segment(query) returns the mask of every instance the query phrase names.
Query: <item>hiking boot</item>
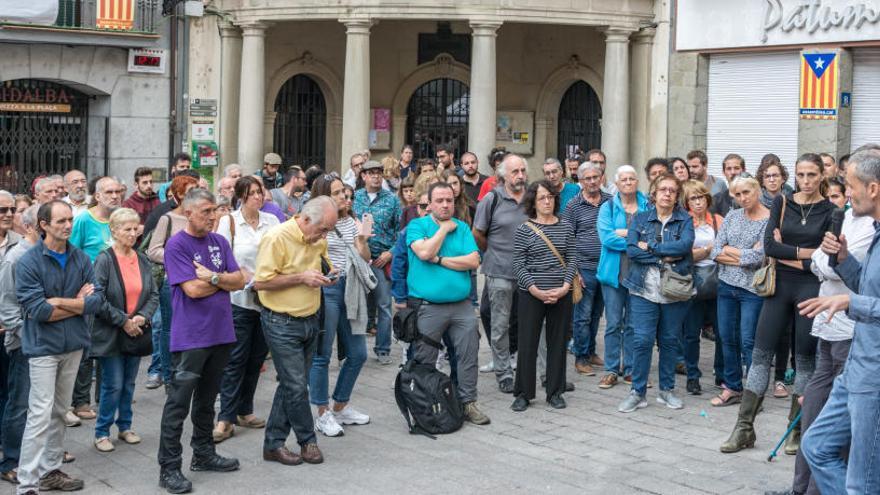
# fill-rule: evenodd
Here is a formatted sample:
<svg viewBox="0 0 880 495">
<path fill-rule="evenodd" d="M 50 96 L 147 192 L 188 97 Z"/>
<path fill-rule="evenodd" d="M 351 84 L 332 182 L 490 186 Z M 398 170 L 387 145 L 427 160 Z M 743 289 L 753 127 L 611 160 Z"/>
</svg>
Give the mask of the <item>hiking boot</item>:
<svg viewBox="0 0 880 495">
<path fill-rule="evenodd" d="M 159 486 L 166 489 L 169 493 L 176 494 L 187 493 L 192 490 L 192 483 L 184 476 L 179 468 L 175 468 L 171 469 L 162 469 L 160 473 Z"/>
<path fill-rule="evenodd" d="M 338 423 L 334 414 L 328 409 L 320 416 L 319 416 L 315 422 L 315 430 L 322 433 L 326 436 L 331 437 L 335 437 L 344 435 L 344 430 Z"/>
<path fill-rule="evenodd" d="M 504 378 L 499 383 L 499 390 L 503 393 L 508 394 L 512 394 L 514 390 L 514 380 L 511 378 Z"/>
<path fill-rule="evenodd" d="M 796 424 L 795 424 L 785 442 L 784 452 L 788 455 L 796 455 L 799 448 L 801 436 L 801 422 L 799 418 Z M 791 405 L 788 420 L 788 424 L 791 425 L 791 423 L 797 416 L 801 409 L 799 402 L 799 396 L 796 394 L 791 394 Z"/>
<path fill-rule="evenodd" d="M 233 458 L 226 458 L 215 453 L 215 454 L 203 456 L 199 456 L 193 455 L 190 468 L 191 471 L 201 471 L 228 472 L 238 470 L 240 466 L 239 461 Z"/>
<path fill-rule="evenodd" d="M 578 373 L 588 376 L 595 376 L 595 371 L 594 369 L 586 358 L 578 358 L 575 363 L 575 368 Z"/>
<path fill-rule="evenodd" d="M 316 443 L 308 443 L 302 446 L 300 455 L 303 461 L 310 464 L 318 464 L 323 463 L 324 459 L 321 451 Z"/>
<path fill-rule="evenodd" d="M 686 387 L 687 393 L 693 395 L 701 395 L 702 391 L 701 386 L 698 379 L 688 379 Z"/>
<path fill-rule="evenodd" d="M 671 409 L 683 409 L 683 402 L 676 396 L 672 390 L 661 390 L 658 395 L 657 402 L 664 404 Z"/>
<path fill-rule="evenodd" d="M 476 401 L 472 401 L 464 404 L 464 412 L 467 420 L 476 425 L 486 425 L 490 424 L 490 420 L 477 406 Z"/>
<path fill-rule="evenodd" d="M 515 412 L 522 412 L 528 409 L 530 402 L 522 396 L 518 396 L 510 407 Z"/>
<path fill-rule="evenodd" d="M 629 395 L 618 405 L 618 411 L 622 413 L 628 413 L 636 411 L 638 409 L 647 407 L 647 402 L 644 396 L 639 395 L 636 391 L 631 391 Z"/>
<path fill-rule="evenodd" d="M 728 440 L 721 445 L 720 450 L 723 453 L 733 453 L 748 448 L 754 447 L 756 436 L 754 429 L 754 420 L 763 401 L 763 396 L 759 397 L 753 392 L 749 390 L 744 390 L 741 402 L 736 425 Z"/>
<path fill-rule="evenodd" d="M 39 491 L 46 491 L 56 490 L 60 491 L 73 491 L 82 490 L 84 487 L 84 483 L 82 480 L 73 478 L 60 470 L 56 469 L 48 473 L 41 478 L 39 482 Z"/>
<path fill-rule="evenodd" d="M 616 385 L 618 381 L 618 376 L 614 373 L 608 373 L 601 378 L 598 386 L 601 389 L 609 389 Z"/>
<path fill-rule="evenodd" d="M 567 405 L 563 397 L 559 394 L 555 394 L 548 399 L 548 404 L 555 409 L 564 409 Z"/>
</svg>

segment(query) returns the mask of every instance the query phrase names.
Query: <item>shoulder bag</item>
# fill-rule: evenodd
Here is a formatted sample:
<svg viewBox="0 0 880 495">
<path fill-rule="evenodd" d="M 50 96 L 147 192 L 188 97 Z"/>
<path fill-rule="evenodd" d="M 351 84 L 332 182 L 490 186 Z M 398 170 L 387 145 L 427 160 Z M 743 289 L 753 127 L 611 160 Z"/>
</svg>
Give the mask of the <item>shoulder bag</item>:
<svg viewBox="0 0 880 495">
<path fill-rule="evenodd" d="M 766 256 L 762 267 L 756 271 L 753 277 L 752 285 L 755 290 L 756 294 L 762 297 L 770 297 L 775 294 L 776 278 L 776 259 Z M 782 206 L 778 228 L 781 232 L 788 201 L 783 193 L 782 198 Z"/>
<path fill-rule="evenodd" d="M 144 326 L 141 327 L 142 332 L 140 336 L 132 337 L 120 327 L 121 336 L 119 343 L 120 352 L 122 355 L 143 357 L 152 354 L 152 328 L 150 319 L 146 319 Z M 113 263 L 114 269 L 122 288 L 123 312 L 127 307 L 125 284 L 115 252 L 110 248 L 108 253 Z M 144 290 L 150 288 L 141 288 Z"/>
<path fill-rule="evenodd" d="M 676 272 L 673 268 L 671 263 L 661 261 L 660 272 L 661 277 L 660 284 L 660 289 L 661 295 L 671 300 L 678 302 L 682 302 L 690 300 L 693 296 L 694 292 L 694 278 L 692 273 L 683 275 Z M 662 239 L 660 231 L 663 227 L 661 226 L 657 233 L 658 241 Z"/>
<path fill-rule="evenodd" d="M 537 234 L 545 243 L 558 260 L 564 269 L 566 266 L 564 259 L 548 237 L 536 226 L 532 222 L 528 221 L 524 223 Z M 574 277 L 571 283 L 572 301 L 575 305 L 579 303 L 583 296 L 583 289 L 580 275 L 576 268 Z"/>
<path fill-rule="evenodd" d="M 718 264 L 713 262 L 710 266 L 699 266 L 695 264 L 694 268 L 696 289 L 697 290 L 696 297 L 697 300 L 709 300 L 717 298 L 718 278 Z M 716 237 L 718 232 L 716 216 L 710 213 L 712 221 L 711 225 Z"/>
</svg>

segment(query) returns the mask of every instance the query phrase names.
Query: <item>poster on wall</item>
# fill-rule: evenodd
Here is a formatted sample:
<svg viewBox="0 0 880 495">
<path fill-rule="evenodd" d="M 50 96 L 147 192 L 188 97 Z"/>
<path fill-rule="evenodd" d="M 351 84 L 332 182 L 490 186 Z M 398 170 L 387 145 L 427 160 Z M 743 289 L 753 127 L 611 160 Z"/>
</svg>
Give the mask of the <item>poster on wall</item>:
<svg viewBox="0 0 880 495">
<path fill-rule="evenodd" d="M 510 152 L 527 155 L 533 154 L 533 139 L 534 113 L 529 111 L 498 111 L 496 118 L 496 146 L 503 146 Z"/>
<path fill-rule="evenodd" d="M 193 168 L 199 168 L 216 167 L 219 163 L 219 149 L 217 143 L 214 141 L 199 141 L 193 140 L 191 145 L 192 151 L 192 164 Z"/>
<path fill-rule="evenodd" d="M 97 11 L 97 18 L 96 27 L 100 29 L 125 30 L 132 30 L 134 26 L 134 0 L 98 0 Z"/>
<path fill-rule="evenodd" d="M 839 82 L 838 60 L 835 52 L 827 52 L 823 53 L 801 53 L 800 78 L 800 106 L 799 111 L 801 119 L 818 119 L 835 120 L 837 116 L 839 98 L 838 94 Z"/>
<path fill-rule="evenodd" d="M 372 150 L 390 150 L 391 110 L 387 108 L 373 108 L 371 111 L 371 128 L 369 132 L 369 148 Z"/>
</svg>

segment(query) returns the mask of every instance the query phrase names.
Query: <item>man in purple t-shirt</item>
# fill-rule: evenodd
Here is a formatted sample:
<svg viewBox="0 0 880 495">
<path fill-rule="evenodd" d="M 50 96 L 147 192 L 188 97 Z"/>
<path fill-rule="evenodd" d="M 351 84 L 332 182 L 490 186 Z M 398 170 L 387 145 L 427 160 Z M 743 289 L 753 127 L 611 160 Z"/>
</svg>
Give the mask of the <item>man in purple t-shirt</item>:
<svg viewBox="0 0 880 495">
<path fill-rule="evenodd" d="M 165 248 L 164 259 L 168 282 L 171 286 L 172 313 L 170 349 L 172 353 L 173 374 L 161 421 L 161 434 L 158 457 L 160 468 L 160 485 L 172 493 L 190 492 L 192 485 L 181 473 L 182 455 L 181 437 L 184 423 L 192 404 L 193 435 L 192 440 L 193 454 L 190 470 L 195 471 L 233 471 L 239 468 L 239 460 L 221 457 L 216 453 L 212 437 L 214 406 L 224 368 L 235 340 L 231 309 L 230 292 L 242 289 L 251 275 L 237 265 L 228 242 L 221 236 L 212 232 L 216 218 L 215 197 L 205 189 L 195 188 L 186 193 L 182 205 L 188 221 L 185 229 L 169 239 Z"/>
</svg>

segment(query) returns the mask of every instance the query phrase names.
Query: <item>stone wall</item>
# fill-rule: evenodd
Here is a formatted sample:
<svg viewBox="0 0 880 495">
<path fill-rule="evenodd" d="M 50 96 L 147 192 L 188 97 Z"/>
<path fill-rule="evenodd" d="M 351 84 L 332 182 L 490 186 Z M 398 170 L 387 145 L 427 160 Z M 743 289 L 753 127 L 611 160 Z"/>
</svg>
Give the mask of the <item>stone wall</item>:
<svg viewBox="0 0 880 495">
<path fill-rule="evenodd" d="M 708 105 L 708 56 L 694 53 L 671 52 L 669 63 L 667 156 L 685 156 L 691 149 L 706 149 Z"/>
</svg>

